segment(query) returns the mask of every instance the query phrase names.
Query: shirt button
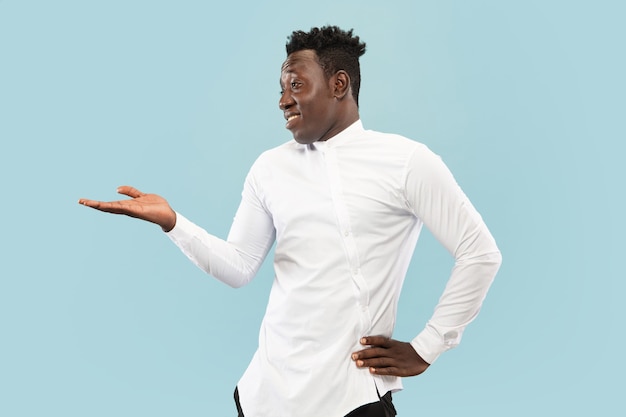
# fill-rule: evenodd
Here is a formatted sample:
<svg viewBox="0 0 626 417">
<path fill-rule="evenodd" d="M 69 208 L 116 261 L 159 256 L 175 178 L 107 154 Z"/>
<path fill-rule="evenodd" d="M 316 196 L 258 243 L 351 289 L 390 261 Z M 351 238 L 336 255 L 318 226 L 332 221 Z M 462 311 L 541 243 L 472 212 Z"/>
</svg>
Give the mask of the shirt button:
<svg viewBox="0 0 626 417">
<path fill-rule="evenodd" d="M 346 237 L 349 235 L 349 231 L 345 231 L 344 233 L 344 237 L 345 235 Z"/>
</svg>

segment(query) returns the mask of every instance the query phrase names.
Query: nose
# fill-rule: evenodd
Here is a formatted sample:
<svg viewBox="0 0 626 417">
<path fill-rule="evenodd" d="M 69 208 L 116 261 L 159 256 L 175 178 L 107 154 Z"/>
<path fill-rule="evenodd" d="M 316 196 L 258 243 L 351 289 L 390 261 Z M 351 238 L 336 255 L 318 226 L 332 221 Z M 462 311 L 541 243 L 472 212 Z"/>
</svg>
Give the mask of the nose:
<svg viewBox="0 0 626 417">
<path fill-rule="evenodd" d="M 294 102 L 291 96 L 287 90 L 281 94 L 279 102 L 279 108 L 284 111 L 290 107 L 294 104 Z"/>
</svg>

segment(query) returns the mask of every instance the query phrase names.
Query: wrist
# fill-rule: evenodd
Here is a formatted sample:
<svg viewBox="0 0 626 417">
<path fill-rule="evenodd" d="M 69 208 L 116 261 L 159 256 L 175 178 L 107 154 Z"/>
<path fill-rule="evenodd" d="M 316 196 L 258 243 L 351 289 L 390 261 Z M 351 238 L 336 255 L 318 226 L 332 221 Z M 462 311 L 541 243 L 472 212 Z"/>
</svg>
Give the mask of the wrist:
<svg viewBox="0 0 626 417">
<path fill-rule="evenodd" d="M 161 224 L 160 225 L 163 231 L 163 232 L 167 233 L 169 232 L 175 227 L 176 223 L 176 214 L 172 209 L 171 213 L 171 217 L 170 215 L 167 221 Z"/>
</svg>

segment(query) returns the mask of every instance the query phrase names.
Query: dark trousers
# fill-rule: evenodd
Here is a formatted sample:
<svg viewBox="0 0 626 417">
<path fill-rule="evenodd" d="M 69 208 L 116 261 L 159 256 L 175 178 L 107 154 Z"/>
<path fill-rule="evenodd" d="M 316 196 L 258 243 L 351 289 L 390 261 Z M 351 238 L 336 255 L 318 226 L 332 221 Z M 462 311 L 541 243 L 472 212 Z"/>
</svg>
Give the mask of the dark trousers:
<svg viewBox="0 0 626 417">
<path fill-rule="evenodd" d="M 364 405 L 348 413 L 345 417 L 392 417 L 396 416 L 396 411 L 393 405 L 391 392 L 387 392 L 384 396 L 380 397 L 380 401 Z M 234 394 L 234 398 L 238 413 L 238 417 L 245 417 L 241 408 L 239 401 L 238 389 L 236 387 Z"/>
</svg>

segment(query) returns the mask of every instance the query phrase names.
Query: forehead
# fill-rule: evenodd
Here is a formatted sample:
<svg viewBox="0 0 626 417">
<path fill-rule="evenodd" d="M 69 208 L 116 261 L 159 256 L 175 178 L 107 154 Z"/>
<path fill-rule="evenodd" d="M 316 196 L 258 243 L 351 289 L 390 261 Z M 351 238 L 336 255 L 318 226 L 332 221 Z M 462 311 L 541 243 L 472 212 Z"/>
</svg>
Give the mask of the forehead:
<svg viewBox="0 0 626 417">
<path fill-rule="evenodd" d="M 300 50 L 289 55 L 282 65 L 281 68 L 281 78 L 282 78 L 291 74 L 295 74 L 299 75 L 308 73 L 323 72 L 319 62 L 315 50 Z"/>
</svg>

